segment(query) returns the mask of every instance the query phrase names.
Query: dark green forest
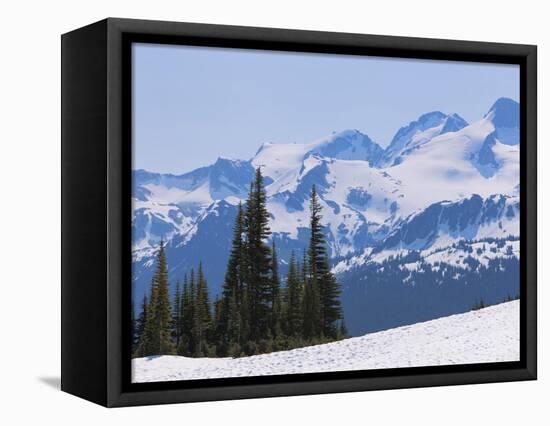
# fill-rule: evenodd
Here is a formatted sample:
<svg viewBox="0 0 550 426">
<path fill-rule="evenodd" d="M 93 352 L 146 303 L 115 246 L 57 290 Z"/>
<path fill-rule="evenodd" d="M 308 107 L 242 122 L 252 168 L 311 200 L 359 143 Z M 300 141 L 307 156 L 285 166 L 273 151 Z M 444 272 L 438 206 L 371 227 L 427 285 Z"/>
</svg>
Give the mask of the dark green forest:
<svg viewBox="0 0 550 426">
<path fill-rule="evenodd" d="M 270 239 L 269 214 L 267 207 L 263 176 L 258 167 L 245 204 L 239 206 L 233 229 L 233 237 L 221 295 L 211 301 L 202 263 L 175 283 L 174 297 L 170 297 L 169 267 L 165 254 L 164 242 L 161 241 L 149 295 L 144 297 L 138 318 L 132 320 L 133 357 L 159 355 L 178 355 L 190 357 L 239 357 L 290 349 L 333 341 L 347 337 L 341 301 L 341 286 L 330 269 L 322 222 L 321 207 L 315 186 L 311 188 L 309 204 L 310 212 L 310 234 L 308 248 L 302 253 L 291 253 L 287 275 L 283 283 L 279 274 L 277 247 Z"/>
</svg>

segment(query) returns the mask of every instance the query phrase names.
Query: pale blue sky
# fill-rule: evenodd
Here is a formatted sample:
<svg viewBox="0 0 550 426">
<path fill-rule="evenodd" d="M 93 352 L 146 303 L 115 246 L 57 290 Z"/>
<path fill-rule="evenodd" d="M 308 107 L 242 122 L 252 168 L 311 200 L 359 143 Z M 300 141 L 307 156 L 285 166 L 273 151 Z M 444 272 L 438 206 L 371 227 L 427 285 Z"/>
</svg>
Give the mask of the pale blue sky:
<svg viewBox="0 0 550 426">
<path fill-rule="evenodd" d="M 424 113 L 437 110 L 447 113 L 456 112 L 469 122 L 477 121 L 485 114 L 497 98 L 507 96 L 519 102 L 519 66 L 508 65 L 336 55 L 148 44 L 133 44 L 133 167 L 158 172 L 183 173 L 214 162 L 218 157 L 250 159 L 263 142 L 280 143 L 305 143 L 344 129 L 359 129 L 385 148 L 398 129 Z"/>
</svg>

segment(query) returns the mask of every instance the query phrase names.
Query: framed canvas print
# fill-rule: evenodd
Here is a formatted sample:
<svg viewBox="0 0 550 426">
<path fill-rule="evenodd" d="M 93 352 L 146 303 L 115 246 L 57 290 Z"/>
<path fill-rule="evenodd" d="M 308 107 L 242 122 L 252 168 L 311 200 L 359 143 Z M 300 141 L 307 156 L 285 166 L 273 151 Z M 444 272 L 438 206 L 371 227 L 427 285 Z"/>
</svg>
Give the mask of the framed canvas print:
<svg viewBox="0 0 550 426">
<path fill-rule="evenodd" d="M 107 406 L 116 406 L 536 379 L 536 46 L 116 19 L 107 19 L 62 36 L 62 390 Z"/>
</svg>

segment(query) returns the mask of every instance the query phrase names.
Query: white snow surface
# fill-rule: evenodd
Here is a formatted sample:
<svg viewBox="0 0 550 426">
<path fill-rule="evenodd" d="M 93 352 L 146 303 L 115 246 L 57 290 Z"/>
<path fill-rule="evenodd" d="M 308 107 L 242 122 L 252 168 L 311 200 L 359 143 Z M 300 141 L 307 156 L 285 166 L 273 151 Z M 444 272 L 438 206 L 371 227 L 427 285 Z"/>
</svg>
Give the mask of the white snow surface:
<svg viewBox="0 0 550 426">
<path fill-rule="evenodd" d="M 289 374 L 429 366 L 514 361 L 519 360 L 519 301 L 515 300 L 487 308 L 369 334 L 336 342 L 286 351 L 240 358 L 189 358 L 177 356 L 161 356 L 133 359 L 132 364 L 134 382 L 150 382 Z"/>
</svg>

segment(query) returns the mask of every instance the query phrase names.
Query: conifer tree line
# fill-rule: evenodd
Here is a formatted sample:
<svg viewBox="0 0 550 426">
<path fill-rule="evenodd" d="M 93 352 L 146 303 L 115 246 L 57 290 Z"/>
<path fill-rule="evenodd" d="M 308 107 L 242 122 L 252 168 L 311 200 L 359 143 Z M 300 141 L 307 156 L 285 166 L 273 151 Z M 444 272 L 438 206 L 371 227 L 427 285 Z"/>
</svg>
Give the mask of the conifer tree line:
<svg viewBox="0 0 550 426">
<path fill-rule="evenodd" d="M 183 283 L 177 281 L 173 300 L 169 296 L 168 269 L 163 241 L 161 241 L 149 295 L 144 297 L 139 317 L 133 321 L 134 333 L 134 357 L 174 354 L 188 357 L 245 356 L 323 343 L 347 337 L 340 298 L 341 288 L 330 268 L 326 244 L 321 222 L 321 207 L 315 185 L 311 189 L 309 206 L 310 212 L 310 235 L 308 247 L 299 257 L 292 251 L 286 278 L 281 282 L 277 249 L 274 241 L 270 242 L 269 214 L 262 173 L 258 167 L 245 204 L 239 204 L 234 226 L 230 253 L 221 293 L 214 301 L 210 301 L 207 281 L 201 263 L 183 278 Z"/>
</svg>

